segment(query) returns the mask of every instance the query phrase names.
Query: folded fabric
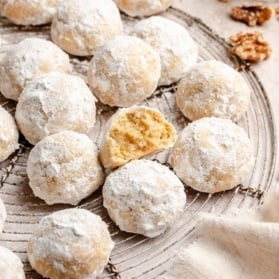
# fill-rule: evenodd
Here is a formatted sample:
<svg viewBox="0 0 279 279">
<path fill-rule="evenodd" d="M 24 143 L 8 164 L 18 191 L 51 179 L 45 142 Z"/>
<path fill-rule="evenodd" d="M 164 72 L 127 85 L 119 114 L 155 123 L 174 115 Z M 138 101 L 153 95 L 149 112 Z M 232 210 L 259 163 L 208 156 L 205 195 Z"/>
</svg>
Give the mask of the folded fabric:
<svg viewBox="0 0 279 279">
<path fill-rule="evenodd" d="M 279 279 L 279 189 L 268 196 L 263 207 L 253 212 L 233 211 L 233 214 L 218 216 L 211 214 L 201 213 L 195 228 L 196 241 L 188 246 L 181 249 L 174 261 L 172 268 L 165 274 L 160 277 L 166 279 L 234 279 Z"/>
</svg>

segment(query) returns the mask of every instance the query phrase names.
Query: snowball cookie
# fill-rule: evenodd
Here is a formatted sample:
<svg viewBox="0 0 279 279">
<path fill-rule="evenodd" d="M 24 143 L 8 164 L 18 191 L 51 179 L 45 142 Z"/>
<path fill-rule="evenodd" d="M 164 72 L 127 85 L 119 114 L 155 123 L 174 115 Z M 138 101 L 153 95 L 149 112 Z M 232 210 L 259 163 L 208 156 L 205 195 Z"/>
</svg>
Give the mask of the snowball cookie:
<svg viewBox="0 0 279 279">
<path fill-rule="evenodd" d="M 191 120 L 196 120 L 203 117 L 209 117 L 213 116 L 221 118 L 230 119 L 235 122 L 244 114 L 248 107 L 250 100 L 250 90 L 241 74 L 227 65 L 221 62 L 212 60 L 199 63 L 188 71 L 178 85 L 176 96 L 177 105 L 186 117 Z"/>
<path fill-rule="evenodd" d="M 84 209 L 73 208 L 58 211 L 43 218 L 39 224 L 37 230 L 28 242 L 27 252 L 31 267 L 44 277 L 52 279 L 94 279 L 101 273 L 108 262 L 111 251 L 114 245 L 111 239 L 107 226 L 100 217 Z"/>
<path fill-rule="evenodd" d="M 138 16 L 148 16 L 156 14 L 164 11 L 171 6 L 171 4 L 175 1 L 173 0 L 114 0 L 118 6 L 120 10 L 133 17 Z"/>
<path fill-rule="evenodd" d="M 100 99 L 102 103 L 112 106 L 127 107 L 134 105 L 141 102 L 146 98 L 152 95 L 158 84 L 158 81 L 160 77 L 161 66 L 159 54 L 148 44 L 142 40 L 131 36 L 121 36 L 116 37 L 97 50 L 89 66 L 88 77 L 88 82 L 95 95 Z"/>
<path fill-rule="evenodd" d="M 35 146 L 31 151 L 27 161 L 27 173 L 29 180 L 29 184 L 36 196 L 44 200 L 48 204 L 62 203 L 75 205 L 98 189 L 104 180 L 104 175 L 103 170 L 98 160 L 98 151 L 96 145 L 92 142 L 88 136 L 78 133 L 70 131 L 61 131 L 59 133 L 46 137 Z"/>
<path fill-rule="evenodd" d="M 176 131 L 172 124 L 166 120 L 160 111 L 142 106 L 135 106 L 130 108 L 121 109 L 111 117 L 106 125 L 104 135 L 102 139 L 100 151 L 100 158 L 103 165 L 107 168 L 114 168 L 122 165 L 131 160 L 137 159 L 146 155 L 163 150 L 164 149 L 170 147 L 174 144 L 176 137 Z"/>
<path fill-rule="evenodd" d="M 58 3 L 58 0 L 1 0 L 0 6 L 2 15 L 6 17 L 16 24 L 23 25 L 36 25 L 45 24 L 51 22 L 53 16 L 56 12 Z"/>
<path fill-rule="evenodd" d="M 155 237 L 163 233 L 176 218 L 180 216 L 184 209 L 186 202 L 186 197 L 183 184 L 174 173 L 170 171 L 167 167 L 155 162 L 147 160 L 134 160 L 111 173 L 106 180 L 103 189 L 104 206 L 108 211 L 109 215 L 114 222 L 119 226 L 121 230 L 144 235 L 148 237 Z"/>
<path fill-rule="evenodd" d="M 170 162 L 178 176 L 189 186 L 201 192 L 213 193 L 230 189 L 244 182 L 243 181 L 253 168 L 254 160 L 251 143 L 247 135 L 243 129 L 239 127 L 230 120 L 212 117 L 210 118 L 203 118 L 188 125 L 180 134 L 170 154 Z"/>
<path fill-rule="evenodd" d="M 121 32 L 123 27 L 119 11 L 112 0 L 90 1 L 86 0 L 76 0 L 74 1 L 63 1 L 59 2 L 57 13 L 53 20 L 51 28 L 51 37 L 54 42 L 66 51 L 74 55 L 84 56 L 93 55 L 96 48 L 100 46 L 113 37 Z"/>
<path fill-rule="evenodd" d="M 7 216 L 6 210 L 3 202 L 0 197 L 0 234 L 3 230 L 4 224 L 6 220 Z M 0 269 L 0 276 L 1 274 L 1 267 Z M 0 278 L 2 278 L 1 275 Z"/>
<path fill-rule="evenodd" d="M 19 134 L 17 126 L 15 121 L 11 114 L 7 111 L 1 106 L 0 107 L 0 162 L 4 161 L 5 160 L 17 149 L 18 145 Z"/>
<path fill-rule="evenodd" d="M 136 24 L 132 32 L 132 34 L 142 39 L 151 45 L 160 55 L 162 68 L 161 71 L 161 77 L 158 85 L 168 85 L 181 79 L 189 68 L 196 63 L 198 56 L 198 48 L 186 29 L 182 26 L 168 19 L 159 16 L 156 16 L 140 21 Z"/>
<path fill-rule="evenodd" d="M 23 265 L 21 261 L 17 255 L 11 251 L 4 247 L 0 246 L 0 278 L 3 279 L 25 279 L 25 273 L 24 275 Z"/>
<path fill-rule="evenodd" d="M 90 90 L 85 83 L 80 77 L 62 73 L 53 72 L 41 76 L 28 83 L 18 101 L 16 109 L 16 120 L 20 130 L 28 141 L 32 144 L 35 144 L 45 137 L 63 130 L 70 130 L 82 133 L 87 134 L 94 125 L 96 112 L 95 99 Z"/>
<path fill-rule="evenodd" d="M 0 92 L 7 98 L 17 100 L 27 82 L 38 76 L 38 75 L 53 71 L 62 72 L 67 72 L 71 71 L 71 66 L 68 55 L 61 50 L 61 49 L 51 42 L 43 39 L 35 38 L 27 38 L 18 43 L 12 50 L 8 52 L 0 62 Z"/>
</svg>

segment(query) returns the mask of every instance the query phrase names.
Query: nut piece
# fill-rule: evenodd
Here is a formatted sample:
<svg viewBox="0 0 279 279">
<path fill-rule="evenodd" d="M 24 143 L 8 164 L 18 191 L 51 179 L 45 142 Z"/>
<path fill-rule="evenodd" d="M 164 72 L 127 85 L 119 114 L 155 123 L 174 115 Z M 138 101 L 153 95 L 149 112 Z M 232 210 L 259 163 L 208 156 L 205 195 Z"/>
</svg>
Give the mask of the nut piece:
<svg viewBox="0 0 279 279">
<path fill-rule="evenodd" d="M 251 4 L 244 4 L 241 6 L 237 6 L 232 8 L 231 13 L 231 17 L 236 20 L 244 22 L 248 25 L 250 26 L 261 25 L 265 23 L 266 21 L 270 19 L 273 14 L 273 10 L 270 8 L 260 3 L 256 4 L 257 3 L 253 3 Z"/>
<path fill-rule="evenodd" d="M 228 41 L 232 46 L 232 50 L 231 48 L 232 53 L 236 55 L 242 59 L 247 61 L 250 62 L 258 62 L 267 59 L 271 54 L 272 50 L 269 44 L 266 40 L 264 40 L 262 33 L 255 31 L 253 32 L 241 32 L 234 36 L 229 37 Z"/>
</svg>

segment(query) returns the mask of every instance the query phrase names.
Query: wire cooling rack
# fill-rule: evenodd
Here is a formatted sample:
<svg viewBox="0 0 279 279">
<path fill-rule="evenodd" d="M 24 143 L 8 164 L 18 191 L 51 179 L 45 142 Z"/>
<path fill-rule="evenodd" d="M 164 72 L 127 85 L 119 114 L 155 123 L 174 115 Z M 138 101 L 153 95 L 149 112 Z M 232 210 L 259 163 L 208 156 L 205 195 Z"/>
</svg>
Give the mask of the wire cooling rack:
<svg viewBox="0 0 279 279">
<path fill-rule="evenodd" d="M 240 185 L 232 190 L 215 194 L 206 194 L 197 192 L 186 186 L 187 200 L 187 206 L 182 217 L 174 223 L 172 227 L 162 235 L 154 239 L 149 239 L 142 236 L 122 232 L 111 221 L 102 205 L 101 189 L 81 202 L 78 207 L 87 209 L 101 216 L 108 226 L 115 245 L 110 261 L 100 278 L 155 278 L 166 271 L 170 263 L 170 259 L 174 257 L 174 251 L 191 240 L 191 233 L 195 225 L 195 217 L 200 212 L 212 212 L 221 213 L 232 207 L 246 208 L 251 207 L 256 207 L 261 201 L 265 192 L 270 190 L 275 175 L 277 150 L 274 123 L 270 105 L 265 91 L 255 73 L 244 63 L 231 53 L 227 44 L 210 29 L 199 20 L 172 7 L 162 15 L 186 27 L 199 46 L 199 61 L 213 59 L 222 61 L 239 70 L 249 85 L 252 91 L 251 104 L 247 112 L 237 124 L 245 129 L 251 139 L 256 160 L 252 173 L 244 185 Z M 23 261 L 27 279 L 42 278 L 32 270 L 28 262 L 26 251 L 27 241 L 35 230 L 40 219 L 54 211 L 66 208 L 69 206 L 61 205 L 48 206 L 41 200 L 35 197 L 29 187 L 25 168 L 28 155 L 32 147 L 21 136 L 19 149 L 6 161 L 1 164 L 0 175 L 0 194 L 6 206 L 8 215 L 3 234 L 0 238 L 0 244 L 14 251 Z M 159 109 L 169 121 L 173 123 L 179 133 L 188 122 L 179 111 L 175 103 L 174 94 L 176 90 L 176 83 L 170 86 L 158 88 L 153 96 L 142 103 L 147 106 Z M 49 39 L 49 26 L 31 27 L 19 27 L 12 24 L 4 18 L 0 18 L 0 57 L 16 43 L 25 38 L 34 36 Z M 114 113 L 115 109 L 97 103 L 97 122 L 90 136 L 99 144 L 105 122 Z M 75 74 L 85 77 L 88 66 L 89 58 L 82 58 L 72 57 L 71 61 L 74 67 Z M 14 114 L 16 103 L 8 100 L 0 94 L 0 104 Z M 149 158 L 164 163 L 168 161 L 169 149 Z M 123 15 L 123 19 L 128 27 L 134 24 L 136 20 Z"/>
</svg>

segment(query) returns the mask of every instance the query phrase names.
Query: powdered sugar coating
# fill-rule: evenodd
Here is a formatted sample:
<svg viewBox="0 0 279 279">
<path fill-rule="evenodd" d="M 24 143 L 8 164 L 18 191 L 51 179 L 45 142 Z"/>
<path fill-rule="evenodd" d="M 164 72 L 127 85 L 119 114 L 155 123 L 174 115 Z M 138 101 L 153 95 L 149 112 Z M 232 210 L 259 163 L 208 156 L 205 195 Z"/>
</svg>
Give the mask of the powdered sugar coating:
<svg viewBox="0 0 279 279">
<path fill-rule="evenodd" d="M 181 79 L 189 68 L 197 62 L 198 56 L 198 49 L 196 44 L 190 36 L 187 30 L 183 26 L 168 19 L 159 16 L 155 16 L 138 22 L 133 29 L 132 34 L 142 39 L 148 43 L 160 54 L 161 64 L 162 65 L 161 74 L 159 85 L 168 85 Z"/>
<path fill-rule="evenodd" d="M 46 136 L 56 133 L 62 130 L 70 130 L 82 133 L 87 134 L 94 125 L 96 115 L 95 98 L 83 80 L 79 77 L 67 74 L 53 72 L 41 76 L 28 83 L 18 101 L 16 109 L 16 120 L 20 130 L 30 143 L 35 144 Z"/>
<path fill-rule="evenodd" d="M 119 226 L 121 230 L 134 233 L 142 234 L 148 237 L 155 237 L 163 233 L 183 212 L 186 202 L 186 198 L 183 185 L 179 179 L 166 167 L 158 163 L 147 160 L 134 160 L 111 173 L 107 178 L 104 185 L 103 190 L 104 205 L 113 221 Z"/>
<path fill-rule="evenodd" d="M 185 116 L 191 120 L 196 120 L 203 117 L 210 117 L 212 116 L 229 119 L 236 121 L 244 114 L 247 109 L 250 102 L 250 90 L 247 84 L 241 74 L 227 65 L 219 61 L 210 60 L 201 62 L 189 69 L 189 70 L 179 84 L 176 96 L 177 105 Z"/>
<path fill-rule="evenodd" d="M 58 0 L 1 0 L 0 7 L 2 15 L 6 17 L 16 24 L 25 25 L 37 25 L 49 23 L 52 19 L 57 10 Z"/>
<path fill-rule="evenodd" d="M 4 225 L 5 222 L 7 217 L 7 214 L 4 203 L 3 202 L 1 198 L 0 200 L 0 233 L 2 232 Z M 0 276 L 1 274 L 1 266 L 0 268 Z"/>
<path fill-rule="evenodd" d="M 8 52 L 0 62 L 0 92 L 7 98 L 12 99 L 17 101 L 26 83 L 31 80 L 42 74 L 53 71 L 62 72 L 71 72 L 71 66 L 68 55 L 61 50 L 61 49 L 51 42 L 43 39 L 35 38 L 27 38 L 18 43 L 13 49 Z"/>
<path fill-rule="evenodd" d="M 76 0 L 74 1 L 63 1 L 59 2 L 57 13 L 53 20 L 51 28 L 51 37 L 54 42 L 66 51 L 74 55 L 84 56 L 93 55 L 96 48 L 100 46 L 113 37 L 121 32 L 123 27 L 119 11 L 112 0 L 93 1 L 81 0 Z"/>
<path fill-rule="evenodd" d="M 242 183 L 253 168 L 254 160 L 251 143 L 247 135 L 243 129 L 239 127 L 230 120 L 212 117 L 210 118 L 203 118 L 193 122 L 184 129 L 179 136 L 170 154 L 170 162 L 176 173 L 184 183 L 201 192 L 213 193 L 230 189 Z"/>
<path fill-rule="evenodd" d="M 152 95 L 157 86 L 160 75 L 161 67 L 159 54 L 149 45 L 142 40 L 131 36 L 117 36 L 108 42 L 97 50 L 89 66 L 88 77 L 88 82 L 94 93 L 103 103 L 111 106 L 128 107 L 138 103 L 142 101 L 146 98 Z"/>
<path fill-rule="evenodd" d="M 104 172 L 98 160 L 98 151 L 96 145 L 85 135 L 70 131 L 63 131 L 56 134 L 46 137 L 41 141 L 31 150 L 27 163 L 27 174 L 29 178 L 29 184 L 36 196 L 44 200 L 48 204 L 62 203 L 75 205 L 98 189 L 104 180 Z"/>
<path fill-rule="evenodd" d="M 4 247 L 0 246 L 0 278 L 5 279 L 11 279 L 9 278 L 16 279 L 25 279 L 25 273 L 24 275 L 23 265 L 19 258 L 16 254 Z"/>
<path fill-rule="evenodd" d="M 156 14 L 162 12 L 172 5 L 171 4 L 175 1 L 173 0 L 114 0 L 118 6 L 120 10 L 121 10 L 127 14 L 134 17 L 137 16 L 148 16 Z"/>
<path fill-rule="evenodd" d="M 19 132 L 15 121 L 11 114 L 7 111 L 1 106 L 0 107 L 0 162 L 1 162 L 5 160 L 17 149 L 18 145 Z"/>
<path fill-rule="evenodd" d="M 32 267 L 40 274 L 45 277 L 52 279 L 94 279 L 102 272 L 109 259 L 109 257 L 114 245 L 111 239 L 107 226 L 100 217 L 84 209 L 67 209 L 58 211 L 43 218 L 40 222 L 36 231 L 29 241 L 27 251 L 29 260 Z"/>
</svg>

